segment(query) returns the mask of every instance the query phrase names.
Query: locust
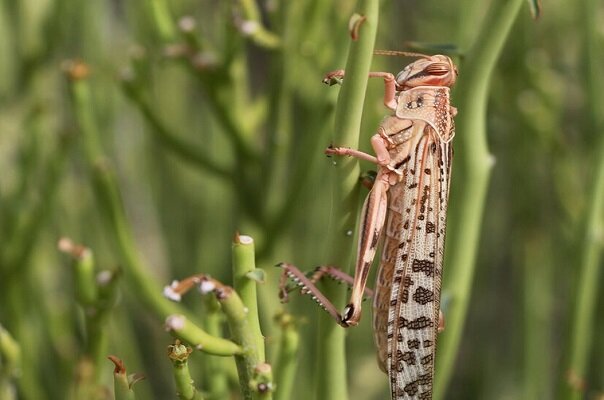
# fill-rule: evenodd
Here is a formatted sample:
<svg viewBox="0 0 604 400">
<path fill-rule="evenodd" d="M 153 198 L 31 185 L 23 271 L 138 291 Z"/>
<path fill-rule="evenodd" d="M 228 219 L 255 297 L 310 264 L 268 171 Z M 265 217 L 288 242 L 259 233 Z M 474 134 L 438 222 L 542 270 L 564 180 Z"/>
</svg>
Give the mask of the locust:
<svg viewBox="0 0 604 400">
<path fill-rule="evenodd" d="M 373 186 L 364 203 L 360 218 L 355 271 L 350 299 L 342 313 L 316 288 L 315 282 L 325 274 L 344 280 L 332 267 L 322 267 L 311 278 L 304 275 L 294 265 L 283 263 L 284 276 L 290 278 L 316 301 L 344 327 L 358 325 L 361 315 L 361 304 L 365 292 L 370 269 L 380 242 L 382 242 L 382 252 L 373 299 L 373 325 L 379 368 L 389 375 L 391 399 L 432 399 L 437 335 L 444 323 L 440 309 L 440 302 L 448 199 L 451 173 L 452 143 L 455 134 L 454 119 L 457 111 L 450 103 L 450 87 L 455 83 L 458 73 L 455 65 L 449 57 L 442 55 L 426 55 L 402 52 L 382 51 L 377 54 L 412 56 L 418 58 L 395 76 L 388 72 L 370 72 L 369 77 L 382 78 L 385 84 L 384 105 L 393 112 L 383 119 L 370 141 L 375 155 L 350 148 L 330 146 L 325 153 L 329 155 L 354 157 L 374 163 L 378 168 Z M 326 75 L 325 82 L 341 81 L 345 75 L 345 70 L 337 70 Z"/>
</svg>

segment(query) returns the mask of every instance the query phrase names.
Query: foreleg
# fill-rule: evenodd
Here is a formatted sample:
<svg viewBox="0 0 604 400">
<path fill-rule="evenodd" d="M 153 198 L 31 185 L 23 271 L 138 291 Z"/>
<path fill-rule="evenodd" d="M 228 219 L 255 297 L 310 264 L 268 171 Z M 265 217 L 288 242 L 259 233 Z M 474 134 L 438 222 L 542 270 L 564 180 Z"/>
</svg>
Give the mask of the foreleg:
<svg viewBox="0 0 604 400">
<path fill-rule="evenodd" d="M 388 72 L 369 72 L 369 78 L 380 78 L 384 79 L 385 88 L 384 97 L 383 101 L 385 106 L 392 110 L 396 110 L 397 106 L 396 95 L 396 82 L 395 78 L 393 74 Z M 343 78 L 345 74 L 345 70 L 342 69 L 330 72 L 324 77 L 323 81 L 324 83 L 332 85 L 337 82 Z"/>
</svg>

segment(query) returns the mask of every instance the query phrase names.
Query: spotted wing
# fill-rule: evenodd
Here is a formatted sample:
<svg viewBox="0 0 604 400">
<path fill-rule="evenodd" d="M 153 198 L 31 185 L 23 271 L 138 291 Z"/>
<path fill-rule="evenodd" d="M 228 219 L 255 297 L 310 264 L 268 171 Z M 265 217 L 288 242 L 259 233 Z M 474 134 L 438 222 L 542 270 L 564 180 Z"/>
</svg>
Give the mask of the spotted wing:
<svg viewBox="0 0 604 400">
<path fill-rule="evenodd" d="M 378 359 L 382 368 L 389 373 L 392 399 L 431 399 L 438 323 L 447 208 L 452 152 L 450 141 L 454 133 L 448 102 L 431 95 L 430 102 L 411 103 L 411 119 L 418 114 L 417 108 L 427 107 L 434 109 L 433 114 L 444 113 L 440 120 L 449 120 L 448 131 L 436 132 L 434 125 L 421 119 L 414 120 L 413 133 L 408 143 L 406 163 L 400 166 L 402 175 L 401 182 L 390 189 L 389 198 L 389 215 L 385 231 L 385 241 L 381 266 L 376 287 L 374 318 L 376 341 L 378 345 Z M 426 89 L 414 93 L 426 100 Z M 406 117 L 397 111 L 398 118 Z"/>
</svg>

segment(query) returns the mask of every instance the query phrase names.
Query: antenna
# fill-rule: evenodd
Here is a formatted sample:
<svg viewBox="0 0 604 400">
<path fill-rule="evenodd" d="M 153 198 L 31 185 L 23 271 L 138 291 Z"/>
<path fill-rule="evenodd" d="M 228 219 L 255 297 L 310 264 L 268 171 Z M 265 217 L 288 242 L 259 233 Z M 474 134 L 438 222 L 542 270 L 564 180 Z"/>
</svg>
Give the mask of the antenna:
<svg viewBox="0 0 604 400">
<path fill-rule="evenodd" d="M 374 50 L 373 54 L 377 55 L 396 56 L 412 57 L 423 58 L 430 58 L 430 56 L 423 54 L 419 53 L 402 51 L 390 50 Z"/>
</svg>

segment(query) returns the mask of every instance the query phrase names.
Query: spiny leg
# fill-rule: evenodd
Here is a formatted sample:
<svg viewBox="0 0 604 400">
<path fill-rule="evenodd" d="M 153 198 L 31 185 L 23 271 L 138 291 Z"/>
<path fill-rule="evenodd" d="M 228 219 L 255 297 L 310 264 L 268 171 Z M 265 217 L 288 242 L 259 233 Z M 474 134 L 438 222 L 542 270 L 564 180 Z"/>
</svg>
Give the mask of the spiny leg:
<svg viewBox="0 0 604 400">
<path fill-rule="evenodd" d="M 310 277 L 309 277 L 292 264 L 285 263 L 281 263 L 276 266 L 283 268 L 280 280 L 279 289 L 281 302 L 284 303 L 289 300 L 289 294 L 293 289 L 287 287 L 287 282 L 288 278 L 292 280 L 296 286 L 300 287 L 300 293 L 308 295 L 335 319 L 337 323 L 345 327 L 349 326 L 343 323 L 341 315 L 331 301 L 324 296 L 314 284 L 326 276 L 339 282 L 343 282 L 352 287 L 353 278 L 335 267 L 327 266 L 323 266 L 317 267 Z M 364 298 L 368 298 L 373 296 L 373 290 L 369 289 L 365 289 Z"/>
<path fill-rule="evenodd" d="M 283 269 L 280 281 L 280 297 L 282 302 L 286 302 L 288 298 L 287 294 L 288 290 L 284 287 L 289 277 L 295 284 L 301 288 L 303 294 L 307 294 L 335 319 L 338 324 L 342 325 L 342 319 L 340 314 L 331 301 L 324 296 L 310 279 L 296 267 L 294 265 L 286 263 L 276 264 Z"/>
<path fill-rule="evenodd" d="M 327 277 L 346 284 L 352 288 L 354 283 L 354 278 L 335 267 L 329 266 L 320 266 L 315 269 L 310 278 L 308 277 L 292 264 L 285 263 L 281 263 L 277 265 L 283 269 L 280 279 L 279 286 L 279 296 L 282 303 L 286 303 L 289 299 L 288 294 L 294 289 L 286 287 L 288 278 L 293 280 L 300 289 L 301 294 L 309 295 L 341 325 L 347 327 L 350 325 L 343 325 L 342 316 L 338 313 L 336 308 L 319 290 L 315 284 L 325 277 Z M 445 327 L 445 318 L 442 310 L 439 310 L 439 316 L 438 333 L 444 331 Z M 363 300 L 374 296 L 374 291 L 370 288 L 365 287 L 363 293 Z"/>
</svg>

